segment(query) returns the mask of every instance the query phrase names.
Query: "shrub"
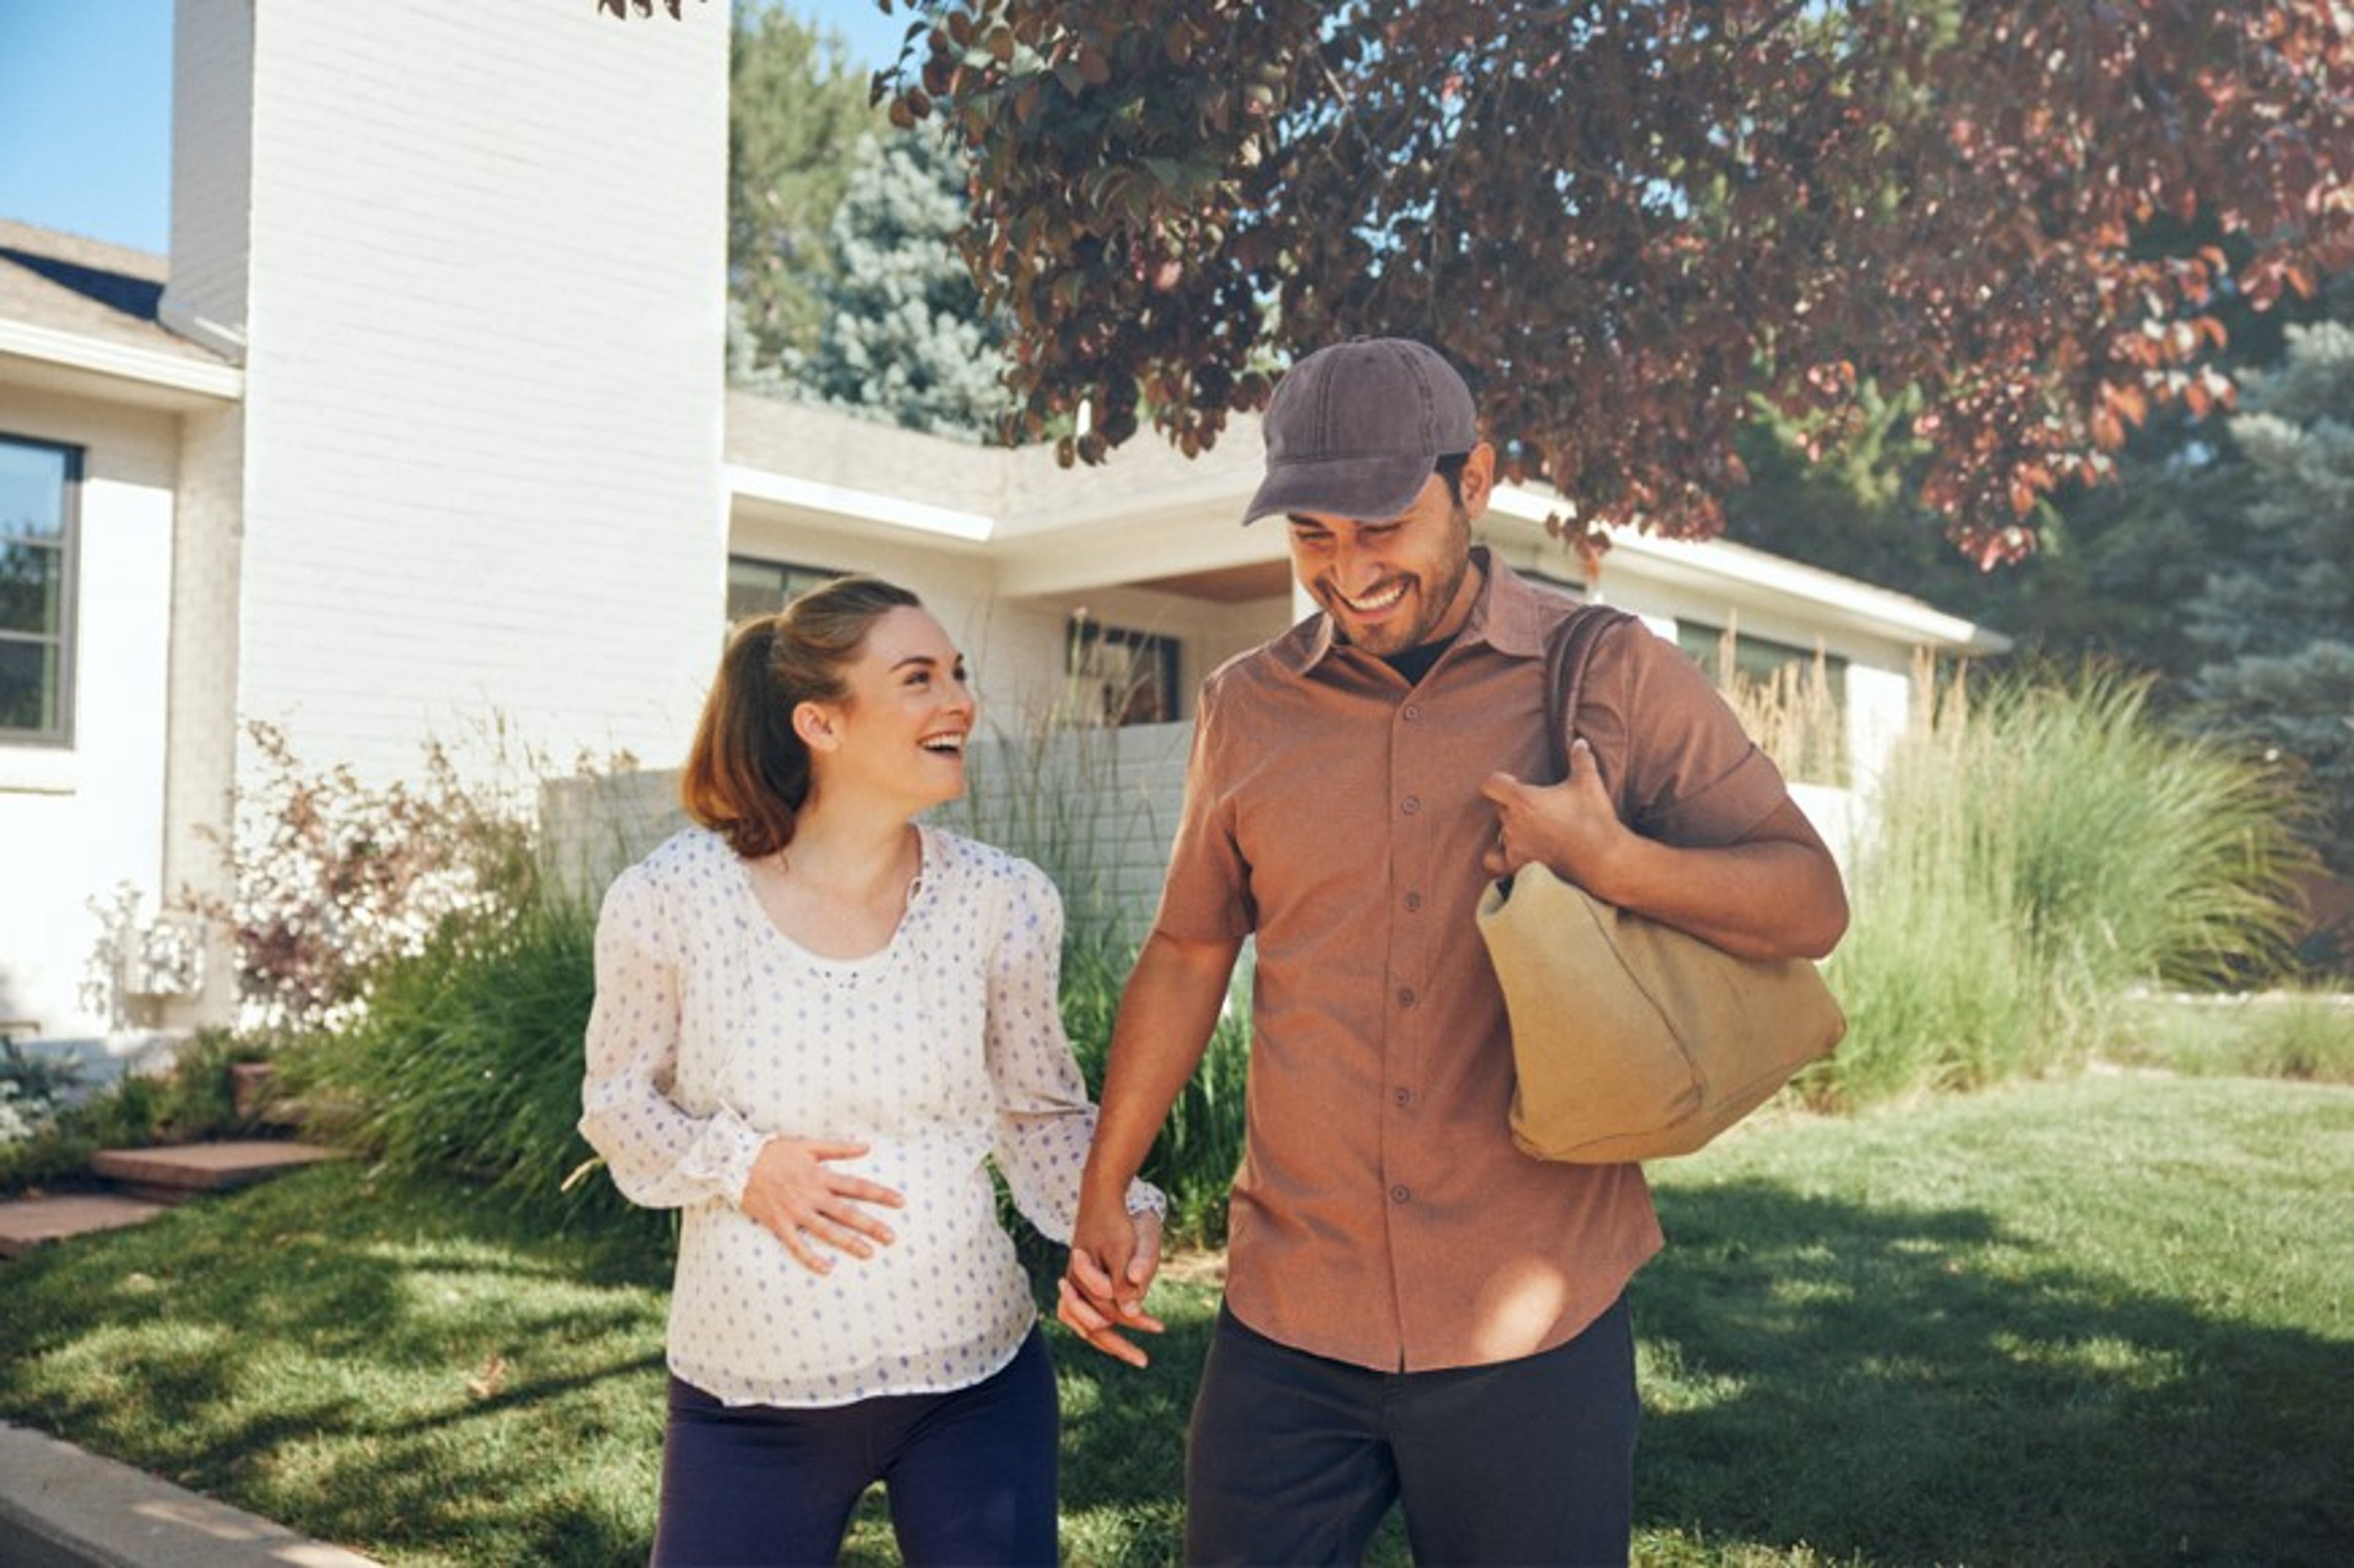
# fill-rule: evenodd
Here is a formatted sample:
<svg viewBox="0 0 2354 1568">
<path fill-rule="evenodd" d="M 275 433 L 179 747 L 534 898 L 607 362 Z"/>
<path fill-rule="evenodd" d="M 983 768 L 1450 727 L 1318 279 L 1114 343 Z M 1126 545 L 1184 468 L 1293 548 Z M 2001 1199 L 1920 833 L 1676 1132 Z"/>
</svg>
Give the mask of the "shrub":
<svg viewBox="0 0 2354 1568">
<path fill-rule="evenodd" d="M 249 1023 L 247 1054 L 275 1056 L 281 1091 L 302 1107 L 306 1130 L 403 1171 L 442 1170 L 475 1176 L 510 1196 L 561 1202 L 566 1212 L 626 1210 L 607 1183 L 564 1184 L 589 1150 L 576 1134 L 583 1035 L 593 988 L 593 914 L 564 896 L 544 872 L 534 806 L 549 768 L 494 723 L 475 750 L 488 761 L 482 777 L 463 777 L 442 745 L 428 742 L 417 779 L 377 785 L 345 768 L 306 772 L 281 734 L 262 725 L 249 733 L 263 761 L 260 784 L 240 796 L 231 860 L 235 895 L 196 906 L 232 931 Z"/>
<path fill-rule="evenodd" d="M 1764 674 L 1752 674 L 1740 667 L 1738 628 L 1729 628 L 1720 636 L 1712 674 L 1717 689 L 1740 719 L 1745 732 L 1791 781 L 1845 787 L 1851 779 L 1846 717 L 1829 655 L 1819 643 L 1811 658 L 1784 662 Z"/>
<path fill-rule="evenodd" d="M 1247 970 L 1239 968 L 1235 984 L 1199 1066 L 1180 1093 L 1148 1156 L 1142 1174 L 1162 1189 L 1171 1201 L 1166 1231 L 1170 1240 L 1214 1246 L 1225 1239 L 1227 1198 L 1243 1154 L 1250 1011 Z M 1066 946 L 1063 967 L 1063 1014 L 1079 1063 L 1092 1092 L 1099 1093 L 1120 994 L 1136 956 L 1134 948 L 1100 940 Z"/>
<path fill-rule="evenodd" d="M 1881 786 L 1875 832 L 1854 866 L 1851 930 L 1830 963 L 1830 979 L 1851 1017 L 1849 1041 L 1805 1086 L 1818 1103 L 1853 1104 L 1919 1089 L 1970 1086 L 2082 1061 L 2113 1034 L 2119 998 L 2136 982 L 2215 984 L 2275 965 L 2289 925 L 2294 811 L 2280 774 L 2262 762 L 2159 730 L 2144 712 L 2149 683 L 2091 667 L 2069 678 L 2014 676 L 1975 690 L 1965 677 L 1939 684 L 1923 671 L 1924 707 Z"/>
<path fill-rule="evenodd" d="M 2152 993 L 2130 999 L 2119 1034 L 2105 1053 L 2118 1062 L 2200 1076 L 2256 1076 L 2354 1085 L 2354 997 L 2291 989 L 2248 995 L 2217 996 Z"/>
<path fill-rule="evenodd" d="M 14 1040 L 0 1038 L 0 1145 L 26 1141 L 50 1128 L 82 1076 L 80 1064 L 69 1059 L 27 1056 Z"/>
<path fill-rule="evenodd" d="M 1138 806 L 1119 774 L 1114 731 L 1092 722 L 1095 697 L 1075 677 L 1061 709 L 1026 735 L 980 753 L 966 799 L 948 814 L 957 829 L 1029 858 L 1045 871 L 1062 894 L 1066 913 L 1060 1011 L 1090 1092 L 1099 1094 L 1120 996 L 1137 955 L 1117 867 L 1120 836 L 1110 825 Z M 1247 952 L 1199 1067 L 1180 1093 L 1146 1160 L 1143 1173 L 1171 1197 L 1170 1239 L 1214 1245 L 1224 1239 L 1226 1199 L 1243 1153 L 1249 1030 L 1249 969 Z"/>
<path fill-rule="evenodd" d="M 280 1060 L 291 1091 L 319 1108 L 318 1130 L 398 1171 L 451 1171 L 476 1177 L 516 1202 L 548 1202 L 565 1214 L 631 1213 L 608 1181 L 566 1182 L 592 1152 L 578 1134 L 583 1038 L 593 998 L 594 912 L 561 895 L 525 855 L 480 883 L 468 904 L 444 914 L 415 950 L 379 958 L 363 976 L 349 1021 L 292 1041 Z"/>
<path fill-rule="evenodd" d="M 441 919 L 466 906 L 532 853 L 528 821 L 494 792 L 468 786 L 439 743 L 427 745 L 419 779 L 371 785 L 343 766 L 318 774 L 305 771 L 281 731 L 256 721 L 246 734 L 259 758 L 259 783 L 239 792 L 232 837 L 222 848 L 235 891 L 228 898 L 187 895 L 184 906 L 227 927 L 234 944 L 244 1022 L 250 1028 L 300 1033 L 345 1019 L 378 963 L 419 953 Z"/>
</svg>

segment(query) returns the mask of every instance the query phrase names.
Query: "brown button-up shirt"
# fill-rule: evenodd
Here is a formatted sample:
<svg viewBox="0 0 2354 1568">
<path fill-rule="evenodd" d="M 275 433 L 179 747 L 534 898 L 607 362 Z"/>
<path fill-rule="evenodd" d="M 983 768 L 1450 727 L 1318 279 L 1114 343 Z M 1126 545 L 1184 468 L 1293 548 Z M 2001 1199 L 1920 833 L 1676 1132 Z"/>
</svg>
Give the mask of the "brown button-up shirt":
<svg viewBox="0 0 2354 1568">
<path fill-rule="evenodd" d="M 1468 625 L 1418 684 L 1333 638 L 1323 615 L 1219 669 L 1204 685 L 1181 824 L 1156 925 L 1177 939 L 1257 939 L 1246 1155 L 1231 1200 L 1228 1307 L 1252 1329 L 1296 1349 L 1374 1369 L 1419 1371 L 1510 1361 L 1566 1342 L 1608 1307 L 1662 1240 L 1639 1167 L 1547 1164 L 1519 1153 L 1507 1130 L 1513 1075 L 1504 1005 L 1474 921 L 1496 819 L 1478 786 L 1498 768 L 1532 781 L 1551 777 L 1543 660 L 1547 633 L 1574 606 L 1532 587 L 1476 551 L 1485 581 Z M 1692 663 L 1672 646 L 1633 624 L 1606 635 L 1590 667 L 1578 717 L 1625 821 L 1663 842 L 1712 847 L 1735 842 L 1787 797 L 1783 780 Z"/>
</svg>

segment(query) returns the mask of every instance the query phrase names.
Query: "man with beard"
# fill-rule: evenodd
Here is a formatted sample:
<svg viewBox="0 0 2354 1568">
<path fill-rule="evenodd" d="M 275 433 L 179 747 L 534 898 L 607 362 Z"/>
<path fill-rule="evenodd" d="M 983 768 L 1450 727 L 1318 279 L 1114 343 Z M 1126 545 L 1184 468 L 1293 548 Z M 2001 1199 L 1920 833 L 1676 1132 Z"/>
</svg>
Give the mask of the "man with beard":
<svg viewBox="0 0 2354 1568">
<path fill-rule="evenodd" d="M 1821 957 L 1845 930 L 1839 871 L 1777 773 L 1689 659 L 1632 620 L 1603 633 L 1585 680 L 1567 780 L 1538 788 L 1560 715 L 1545 713 L 1544 651 L 1575 603 L 1532 587 L 1470 542 L 1496 471 L 1464 381 L 1438 354 L 1418 342 L 1358 339 L 1310 355 L 1285 375 L 1265 418 L 1267 471 L 1243 520 L 1284 516 L 1297 577 L 1321 611 L 1212 674 L 1201 694 L 1182 817 L 1156 921 L 1123 995 L 1061 1304 L 1062 1319 L 1093 1344 L 1141 1361 L 1121 1329 L 1153 1329 L 1123 1198 L 1206 1043 L 1245 938 L 1257 940 L 1246 1155 L 1232 1192 L 1229 1278 L 1188 1436 L 1186 1562 L 1355 1563 L 1388 1508 L 1400 1501 L 1417 1561 L 1500 1563 L 1625 1562 L 1638 1409 L 1625 1284 L 1662 1241 L 1639 1166 L 1547 1164 L 1519 1153 L 1508 1132 L 1512 1066 L 1504 1005 L 1473 918 L 1486 880 L 1536 860 L 1597 895 L 1750 957 Z"/>
</svg>

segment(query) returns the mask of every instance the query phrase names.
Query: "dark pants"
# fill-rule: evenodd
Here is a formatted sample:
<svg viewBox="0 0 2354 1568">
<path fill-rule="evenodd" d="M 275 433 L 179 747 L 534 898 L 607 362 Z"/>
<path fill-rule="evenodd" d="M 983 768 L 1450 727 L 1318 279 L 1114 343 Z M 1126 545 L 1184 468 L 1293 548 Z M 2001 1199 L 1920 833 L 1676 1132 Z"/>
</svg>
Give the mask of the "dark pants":
<svg viewBox="0 0 2354 1568">
<path fill-rule="evenodd" d="M 857 1499 L 877 1479 L 885 1483 L 900 1553 L 907 1564 L 1052 1564 L 1056 1561 L 1057 1407 L 1053 1367 L 1043 1335 L 1034 1328 L 1011 1364 L 980 1384 L 946 1393 L 878 1397 L 825 1409 L 729 1406 L 673 1376 L 671 1384 L 659 1519 L 652 1559 L 657 1568 L 833 1563 Z"/>
<path fill-rule="evenodd" d="M 1413 1554 L 1419 1564 L 1622 1564 L 1628 1559 L 1633 1460 L 1639 1414 L 1629 1313 L 1623 1298 L 1575 1340 L 1548 1352 L 1500 1364 L 1416 1373 L 1384 1373 L 1308 1354 L 1265 1339 L 1222 1310 L 1208 1354 L 1188 1440 L 1185 1561 L 1194 1564 L 1356 1564 L 1392 1502 L 1402 1501 Z"/>
</svg>

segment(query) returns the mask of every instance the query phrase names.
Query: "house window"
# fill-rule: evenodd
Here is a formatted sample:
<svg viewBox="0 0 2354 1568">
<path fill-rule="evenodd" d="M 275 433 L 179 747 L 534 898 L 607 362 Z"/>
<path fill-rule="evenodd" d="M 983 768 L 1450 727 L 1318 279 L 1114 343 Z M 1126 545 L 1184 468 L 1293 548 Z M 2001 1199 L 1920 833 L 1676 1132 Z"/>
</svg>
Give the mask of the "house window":
<svg viewBox="0 0 2354 1568">
<path fill-rule="evenodd" d="M 73 579 L 76 564 L 76 516 L 81 461 L 80 450 L 9 437 L 0 437 L 0 742 L 63 746 L 70 741 Z"/>
<path fill-rule="evenodd" d="M 1845 720 L 1847 659 L 1700 622 L 1679 620 L 1676 639 L 1681 649 L 1708 672 L 1757 743 L 1794 781 L 1842 787 L 1850 781 Z"/>
<path fill-rule="evenodd" d="M 1067 711 L 1073 723 L 1111 727 L 1167 722 L 1179 716 L 1176 700 L 1180 644 L 1172 638 L 1108 626 L 1080 614 L 1070 619 L 1066 641 L 1066 667 L 1071 680 Z"/>
<path fill-rule="evenodd" d="M 732 555 L 727 562 L 726 620 L 731 627 L 753 616 L 776 613 L 795 599 L 844 574 L 838 570 Z"/>
</svg>

